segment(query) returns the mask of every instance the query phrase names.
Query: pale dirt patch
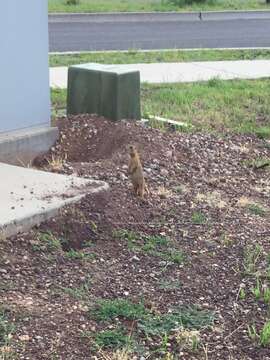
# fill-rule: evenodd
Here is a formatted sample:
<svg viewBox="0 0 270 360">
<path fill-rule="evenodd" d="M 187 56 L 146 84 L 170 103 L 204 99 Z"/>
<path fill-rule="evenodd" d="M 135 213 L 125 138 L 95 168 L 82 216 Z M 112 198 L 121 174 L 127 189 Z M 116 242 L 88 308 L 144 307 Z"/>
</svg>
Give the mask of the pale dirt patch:
<svg viewBox="0 0 270 360">
<path fill-rule="evenodd" d="M 227 207 L 227 200 L 221 193 L 217 191 L 212 191 L 214 192 L 207 192 L 206 194 L 198 193 L 195 198 L 195 201 L 198 202 L 206 202 L 209 206 L 214 207 L 221 209 L 223 209 Z"/>
</svg>

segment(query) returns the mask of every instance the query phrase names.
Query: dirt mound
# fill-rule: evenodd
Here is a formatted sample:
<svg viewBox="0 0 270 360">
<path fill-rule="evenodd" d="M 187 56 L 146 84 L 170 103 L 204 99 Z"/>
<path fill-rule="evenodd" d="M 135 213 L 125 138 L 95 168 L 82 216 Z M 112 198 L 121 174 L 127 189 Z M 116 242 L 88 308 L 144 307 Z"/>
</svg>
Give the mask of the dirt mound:
<svg viewBox="0 0 270 360">
<path fill-rule="evenodd" d="M 168 137 L 155 129 L 147 129 L 139 123 L 123 121 L 121 122 L 113 122 L 94 115 L 80 115 L 75 116 L 59 118 L 57 123 L 59 128 L 60 134 L 59 139 L 56 144 L 49 153 L 44 157 L 35 160 L 35 165 L 40 166 L 46 163 L 43 161 L 46 159 L 50 161 L 52 157 L 60 157 L 64 160 L 71 162 L 94 162 L 114 158 L 118 158 L 127 152 L 127 146 L 132 143 L 138 147 L 139 151 L 145 154 L 158 155 L 163 144 L 169 150 L 168 141 Z"/>
</svg>

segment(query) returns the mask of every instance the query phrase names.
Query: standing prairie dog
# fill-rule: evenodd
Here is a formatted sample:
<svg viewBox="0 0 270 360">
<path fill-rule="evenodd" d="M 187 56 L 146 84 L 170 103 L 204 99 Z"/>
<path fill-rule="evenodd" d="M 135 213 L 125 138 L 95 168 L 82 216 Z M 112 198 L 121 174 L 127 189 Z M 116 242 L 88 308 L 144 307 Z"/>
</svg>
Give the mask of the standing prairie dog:
<svg viewBox="0 0 270 360">
<path fill-rule="evenodd" d="M 148 194 L 148 190 L 145 182 L 142 165 L 140 159 L 138 152 L 135 146 L 131 145 L 129 147 L 129 153 L 130 157 L 128 169 L 128 172 L 130 176 L 133 186 L 135 194 L 143 198 L 146 191 Z"/>
</svg>

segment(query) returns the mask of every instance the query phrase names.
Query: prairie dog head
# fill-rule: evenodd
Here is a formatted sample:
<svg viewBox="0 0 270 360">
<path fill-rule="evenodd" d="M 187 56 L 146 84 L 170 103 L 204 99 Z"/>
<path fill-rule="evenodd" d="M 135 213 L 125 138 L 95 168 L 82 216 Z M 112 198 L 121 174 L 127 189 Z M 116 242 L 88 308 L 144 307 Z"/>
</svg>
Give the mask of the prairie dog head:
<svg viewBox="0 0 270 360">
<path fill-rule="evenodd" d="M 132 157 L 136 157 L 134 156 L 138 155 L 138 153 L 136 147 L 134 145 L 130 145 L 129 148 L 129 155 Z"/>
</svg>

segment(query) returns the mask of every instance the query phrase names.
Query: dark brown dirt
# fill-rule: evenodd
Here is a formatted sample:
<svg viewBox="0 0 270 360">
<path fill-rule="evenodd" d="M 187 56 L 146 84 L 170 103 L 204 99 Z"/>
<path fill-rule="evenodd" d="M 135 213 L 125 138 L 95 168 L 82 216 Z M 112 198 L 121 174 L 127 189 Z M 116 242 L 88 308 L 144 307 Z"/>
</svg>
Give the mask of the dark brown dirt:
<svg viewBox="0 0 270 360">
<path fill-rule="evenodd" d="M 143 298 L 147 306 L 154 307 L 158 312 L 165 313 L 175 306 L 197 304 L 201 307 L 216 312 L 215 327 L 201 331 L 201 346 L 197 352 L 177 348 L 173 337 L 167 350 L 174 349 L 176 359 L 202 359 L 265 360 L 270 359 L 270 349 L 259 345 L 259 340 L 252 341 L 248 335 L 248 325 L 255 325 L 258 333 L 269 316 L 269 305 L 253 297 L 252 287 L 256 285 L 256 274 L 247 275 L 244 271 L 245 254 L 248 246 L 260 245 L 263 249 L 254 266 L 264 286 L 269 286 L 269 280 L 265 273 L 267 266 L 267 256 L 270 252 L 269 209 L 270 182 L 268 169 L 255 170 L 250 164 L 253 160 L 270 157 L 270 144 L 253 136 L 236 135 L 188 134 L 172 132 L 163 132 L 127 122 L 115 123 L 92 116 L 80 116 L 58 121 L 61 134 L 59 141 L 46 157 L 37 161 L 35 165 L 45 169 L 108 181 L 111 191 L 95 195 L 89 195 L 78 204 L 64 209 L 58 217 L 29 232 L 0 243 L 0 299 L 10 321 L 16 325 L 10 344 L 10 350 L 20 359 L 60 359 L 67 360 L 100 359 L 104 358 L 93 345 L 93 338 L 84 334 L 94 333 L 108 327 L 88 316 L 87 309 L 95 304 L 98 299 L 126 298 L 136 302 Z M 143 251 L 135 252 L 124 239 L 115 236 L 115 231 L 124 229 L 150 235 L 165 235 L 171 239 L 173 248 L 185 254 L 185 263 L 175 264 Z M 127 174 L 127 146 L 131 143 L 137 145 L 142 157 L 150 194 L 144 202 L 133 196 Z M 164 355 L 149 352 L 159 347 L 160 340 L 145 342 L 145 354 L 135 355 L 129 359 L 165 359 Z M 62 248 L 40 247 L 40 234 L 49 233 L 61 242 Z M 75 298 L 66 288 L 78 288 L 87 284 L 86 298 Z M 249 203 L 255 203 L 266 211 L 261 216 L 253 213 L 249 208 Z M 194 212 L 203 214 L 205 221 L 196 225 Z M 172 288 L 160 286 L 164 282 L 168 284 L 178 282 L 181 286 Z M 79 250 L 80 258 L 69 257 L 71 249 Z M 245 299 L 239 297 L 240 287 L 245 289 Z"/>
</svg>

